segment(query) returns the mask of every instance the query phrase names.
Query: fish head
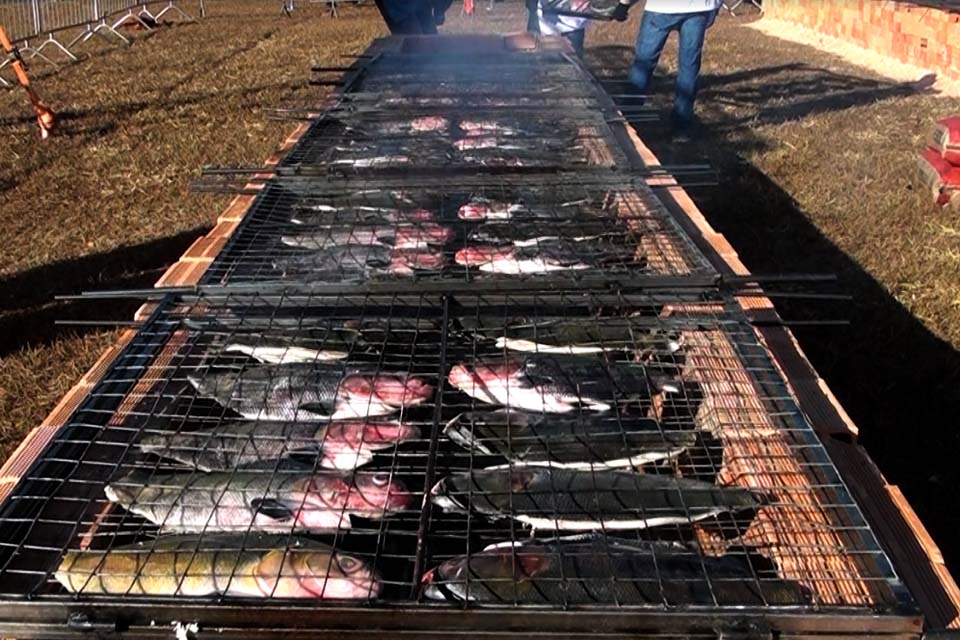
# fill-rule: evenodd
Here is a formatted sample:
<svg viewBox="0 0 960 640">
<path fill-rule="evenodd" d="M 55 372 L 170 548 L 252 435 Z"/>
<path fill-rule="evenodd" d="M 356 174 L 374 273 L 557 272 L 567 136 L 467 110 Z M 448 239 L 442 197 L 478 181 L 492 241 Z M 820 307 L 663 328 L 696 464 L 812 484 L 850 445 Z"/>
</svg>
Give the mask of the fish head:
<svg viewBox="0 0 960 640">
<path fill-rule="evenodd" d="M 222 401 L 228 401 L 234 397 L 235 389 L 239 381 L 239 374 L 230 372 L 219 372 L 217 373 L 208 373 L 202 376 L 187 376 L 187 380 L 196 390 L 199 395 L 216 399 Z"/>
<path fill-rule="evenodd" d="M 360 599 L 375 597 L 379 594 L 382 584 L 379 575 L 365 562 L 352 556 L 316 549 L 295 547 L 288 550 L 277 549 L 267 552 L 256 568 L 256 576 L 262 592 L 272 597 L 287 598 Z"/>
<path fill-rule="evenodd" d="M 480 220 L 485 219 L 489 216 L 491 209 L 490 203 L 484 200 L 476 199 L 461 206 L 458 211 L 458 218 L 466 220 Z"/>
<path fill-rule="evenodd" d="M 385 472 L 377 473 L 358 473 L 354 477 L 333 475 L 318 475 L 311 478 L 303 488 L 303 494 L 296 497 L 302 501 L 303 506 L 298 516 L 298 524 L 307 529 L 328 527 L 330 511 L 335 510 L 362 515 L 369 518 L 380 518 L 387 514 L 405 509 L 411 504 L 412 496 L 400 480 L 392 480 L 390 474 Z"/>
<path fill-rule="evenodd" d="M 495 246 L 476 246 L 459 249 L 455 255 L 455 262 L 460 265 L 467 266 L 477 266 L 515 259 L 516 255 L 514 247 L 510 246 L 499 247 Z"/>
<path fill-rule="evenodd" d="M 341 381 L 339 391 L 348 402 L 359 400 L 364 401 L 371 401 L 397 407 L 402 407 L 418 405 L 430 399 L 433 394 L 433 387 L 421 378 L 413 376 L 391 375 L 384 374 L 376 375 L 353 374 L 347 376 Z"/>
<path fill-rule="evenodd" d="M 441 268 L 444 264 L 444 257 L 442 253 L 437 251 L 396 251 L 392 256 L 388 271 L 396 273 L 409 273 L 416 270 L 435 270 Z"/>
<path fill-rule="evenodd" d="M 453 239 L 454 234 L 453 230 L 448 227 L 434 223 L 426 223 L 418 225 L 402 226 L 396 229 L 396 246 L 401 247 L 418 247 L 430 244 L 444 244 Z"/>
<path fill-rule="evenodd" d="M 389 447 L 395 444 L 420 437 L 420 432 L 417 427 L 396 422 L 348 421 L 331 422 L 325 433 L 319 431 L 318 436 L 324 449 L 356 451 L 363 449 L 379 449 Z"/>
<path fill-rule="evenodd" d="M 461 556 L 450 559 L 424 575 L 425 596 L 432 599 L 454 599 L 464 601 L 477 600 L 511 602 L 533 589 L 532 580 L 547 573 L 552 564 L 550 555 L 539 549 L 500 548 L 490 551 L 485 551 L 469 556 Z"/>
<path fill-rule="evenodd" d="M 408 508 L 412 502 L 412 496 L 401 481 L 391 478 L 391 474 L 387 472 L 374 472 L 370 473 L 359 473 L 355 475 L 353 484 L 354 488 L 352 495 L 348 496 L 348 508 L 355 505 L 357 509 L 363 509 L 367 511 L 378 511 L 377 515 L 396 512 Z"/>
<path fill-rule="evenodd" d="M 446 118 L 439 116 L 427 116 L 416 118 L 410 121 L 410 126 L 413 131 L 422 132 L 432 132 L 441 130 L 447 128 L 450 123 Z"/>
</svg>

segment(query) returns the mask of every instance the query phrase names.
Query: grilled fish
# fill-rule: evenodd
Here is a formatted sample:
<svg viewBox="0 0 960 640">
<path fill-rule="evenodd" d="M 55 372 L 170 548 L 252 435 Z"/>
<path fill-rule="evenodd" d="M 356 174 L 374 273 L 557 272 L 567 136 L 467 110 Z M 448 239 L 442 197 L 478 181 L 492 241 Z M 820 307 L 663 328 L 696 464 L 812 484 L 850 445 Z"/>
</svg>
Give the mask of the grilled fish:
<svg viewBox="0 0 960 640">
<path fill-rule="evenodd" d="M 203 471 L 231 470 L 237 467 L 275 460 L 291 455 L 312 453 L 319 456 L 319 465 L 324 468 L 351 469 L 370 462 L 376 452 L 419 437 L 420 433 L 417 427 L 390 421 L 354 421 L 311 422 L 228 422 L 217 426 L 190 431 L 147 433 L 138 444 L 141 451 L 179 462 Z"/>
<path fill-rule="evenodd" d="M 435 217 L 431 211 L 424 209 L 409 209 L 403 210 L 392 207 L 371 207 L 363 206 L 337 207 L 330 205 L 317 205 L 294 213 L 291 217 L 291 223 L 298 225 L 317 227 L 327 227 L 341 225 L 406 223 L 427 222 L 433 221 Z"/>
<path fill-rule="evenodd" d="M 488 224 L 477 227 L 468 234 L 468 241 L 475 244 L 489 244 L 499 246 L 511 245 L 517 247 L 537 246 L 543 243 L 564 239 L 570 242 L 580 242 L 604 238 L 615 239 L 624 237 L 624 230 L 600 219 L 569 224 L 565 222 L 560 225 L 547 226 L 541 223 L 521 222 L 509 225 L 499 224 Z"/>
<path fill-rule="evenodd" d="M 507 125 L 495 120 L 476 120 L 464 119 L 459 121 L 458 126 L 468 136 L 486 136 L 490 135 L 501 136 L 513 136 L 521 134 L 519 128 Z"/>
<path fill-rule="evenodd" d="M 464 363 L 453 366 L 447 378 L 453 386 L 470 396 L 487 403 L 538 412 L 557 413 L 571 412 L 578 408 L 600 412 L 609 411 L 615 404 L 649 399 L 656 392 L 680 392 L 677 384 L 639 364 L 607 363 L 600 359 L 587 356 L 560 356 L 544 354 L 536 354 L 518 358 L 506 358 L 499 360 L 477 360 L 471 365 Z"/>
<path fill-rule="evenodd" d="M 405 155 L 396 154 L 391 155 L 356 158 L 340 158 L 332 161 L 332 165 L 347 166 L 354 168 L 369 168 L 386 167 L 400 165 L 404 165 L 410 162 L 410 158 Z"/>
<path fill-rule="evenodd" d="M 442 245 L 451 240 L 454 234 L 450 228 L 434 223 L 423 223 L 419 224 L 396 224 L 385 226 L 360 228 L 356 227 L 348 228 L 324 227 L 292 235 L 285 235 L 280 238 L 284 245 L 317 251 L 343 245 L 382 245 L 400 249 L 420 249 L 435 245 Z"/>
<path fill-rule="evenodd" d="M 492 545 L 477 554 L 452 558 L 426 574 L 424 595 L 431 599 L 488 603 L 622 605 L 782 606 L 808 604 L 810 593 L 796 582 L 756 574 L 745 557 L 733 555 L 710 557 L 682 544 L 621 540 L 597 534 L 542 541 L 538 540 Z"/>
<path fill-rule="evenodd" d="M 286 275 L 302 275 L 316 281 L 327 281 L 336 282 L 342 279 L 366 277 L 376 273 L 384 273 L 396 275 L 409 275 L 420 269 L 428 270 L 440 268 L 444 262 L 443 253 L 431 251 L 405 251 L 382 245 L 341 245 L 313 252 L 308 252 L 277 258 L 272 265 Z"/>
<path fill-rule="evenodd" d="M 506 202 L 493 200 L 483 197 L 475 196 L 459 208 L 458 217 L 465 220 L 486 220 L 490 221 L 519 219 L 534 220 L 571 220 L 580 219 L 586 216 L 595 217 L 608 214 L 601 210 L 595 210 L 594 205 L 590 200 L 580 200 L 558 203 L 554 205 L 547 205 L 541 204 L 534 206 L 519 202 Z"/>
<path fill-rule="evenodd" d="M 359 558 L 338 552 L 328 546 L 308 539 L 253 534 L 221 535 L 165 535 L 151 541 L 113 548 L 107 551 L 74 550 L 66 553 L 56 572 L 56 578 L 69 592 L 86 594 L 172 596 L 214 596 L 269 598 L 366 599 L 378 596 L 383 585 L 376 571 Z"/>
<path fill-rule="evenodd" d="M 351 528 L 350 515 L 379 519 L 407 508 L 411 503 L 411 496 L 401 482 L 391 479 L 390 473 L 358 472 L 351 476 L 327 471 L 314 472 L 296 466 L 275 468 L 269 465 L 262 469 L 250 469 L 202 474 L 193 473 L 143 475 L 136 473 L 108 484 L 104 491 L 109 500 L 159 526 L 163 532 L 244 532 L 249 530 L 280 533 L 294 531 L 326 531 Z"/>
<path fill-rule="evenodd" d="M 626 318 L 604 318 L 602 322 L 588 318 L 572 319 L 542 319 L 504 324 L 502 318 L 497 317 L 486 327 L 481 320 L 474 329 L 476 333 L 496 340 L 496 347 L 523 352 L 576 355 L 620 351 L 629 351 L 640 354 L 671 355 L 681 348 L 681 334 L 643 327 L 639 322 Z"/>
<path fill-rule="evenodd" d="M 496 149 L 502 151 L 519 150 L 523 150 L 528 147 L 507 142 L 495 135 L 468 135 L 467 137 L 453 141 L 450 146 L 459 151 L 486 149 Z"/>
<path fill-rule="evenodd" d="M 432 396 L 434 388 L 419 377 L 388 373 L 366 373 L 361 370 L 347 368 L 342 364 L 316 362 L 308 364 L 295 364 L 272 366 L 252 366 L 239 371 L 210 372 L 200 377 L 188 377 L 189 382 L 195 387 L 199 395 L 208 397 L 252 420 L 302 420 L 358 418 L 390 414 L 400 408 L 422 404 Z"/>
<path fill-rule="evenodd" d="M 600 238 L 578 240 L 554 238 L 540 240 L 532 244 L 496 246 L 482 245 L 463 248 L 456 253 L 455 260 L 458 264 L 476 268 L 484 272 L 503 274 L 535 274 L 557 271 L 580 270 L 598 268 L 606 264 L 620 265 L 634 263 L 637 249 L 633 246 L 604 241 Z"/>
<path fill-rule="evenodd" d="M 482 197 L 474 197 L 458 209 L 458 217 L 465 220 L 502 220 L 511 219 L 527 210 L 523 204 L 497 201 Z"/>
<path fill-rule="evenodd" d="M 696 434 L 691 431 L 662 431 L 658 421 L 643 417 L 609 417 L 589 414 L 575 415 L 542 415 L 506 409 L 490 412 L 471 412 L 460 415 L 447 425 L 444 432 L 449 438 L 466 449 L 490 455 L 500 455 L 514 462 L 514 466 L 522 464 L 549 464 L 554 466 L 578 469 L 598 467 L 629 467 L 675 457 L 697 442 Z"/>
<path fill-rule="evenodd" d="M 631 530 L 668 525 L 693 523 L 722 514 L 756 509 L 764 503 L 763 497 L 739 487 L 722 487 L 696 480 L 607 469 L 582 470 L 533 465 L 511 468 L 507 466 L 491 467 L 479 471 L 455 473 L 441 480 L 431 491 L 436 504 L 446 510 L 466 512 L 471 510 L 493 518 L 511 518 L 537 529 L 560 530 Z"/>
<path fill-rule="evenodd" d="M 233 332 L 223 341 L 219 341 L 219 336 L 213 335 L 214 342 L 222 342 L 224 352 L 245 354 L 263 363 L 276 364 L 306 363 L 343 360 L 352 353 L 361 352 L 368 346 L 358 331 L 328 325 L 324 329 L 318 328 L 295 334 L 285 333 L 275 330 L 269 333 L 241 332 Z"/>
</svg>

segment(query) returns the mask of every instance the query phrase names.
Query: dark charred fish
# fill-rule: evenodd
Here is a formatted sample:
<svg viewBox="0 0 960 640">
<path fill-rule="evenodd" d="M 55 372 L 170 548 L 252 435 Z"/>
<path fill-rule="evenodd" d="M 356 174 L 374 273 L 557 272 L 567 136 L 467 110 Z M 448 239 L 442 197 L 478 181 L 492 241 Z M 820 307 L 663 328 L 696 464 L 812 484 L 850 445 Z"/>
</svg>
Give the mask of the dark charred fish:
<svg viewBox="0 0 960 640">
<path fill-rule="evenodd" d="M 674 543 L 621 540 L 603 535 L 593 534 L 548 540 L 532 540 L 491 545 L 479 553 L 452 558 L 426 574 L 424 595 L 429 599 L 463 601 L 493 604 L 651 605 L 754 606 L 784 606 L 809 604 L 811 593 L 797 582 L 756 574 L 745 557 L 730 555 L 715 557 L 707 556 L 690 547 Z"/>
<path fill-rule="evenodd" d="M 318 457 L 320 468 L 352 469 L 370 462 L 376 452 L 419 437 L 420 433 L 417 427 L 393 421 L 352 420 L 324 422 L 280 422 L 260 421 L 226 422 L 217 426 L 188 431 L 171 432 L 163 431 L 149 432 L 139 442 L 140 451 L 179 462 L 202 471 L 227 471 L 243 466 L 253 465 L 296 455 L 311 454 Z"/>
<path fill-rule="evenodd" d="M 161 527 L 161 532 L 235 532 L 256 531 L 281 533 L 295 531 L 326 531 L 351 528 L 350 515 L 376 519 L 385 517 L 411 506 L 412 498 L 402 483 L 391 478 L 390 473 L 360 472 L 350 475 L 333 472 L 268 467 L 264 469 L 206 473 L 155 474 L 147 476 L 137 473 L 110 483 L 104 488 L 107 499 Z"/>
<path fill-rule="evenodd" d="M 723 514 L 756 509 L 765 503 L 764 498 L 744 488 L 718 486 L 697 480 L 608 469 L 577 470 L 552 466 L 534 466 L 510 467 L 505 465 L 471 472 L 454 473 L 441 480 L 432 490 L 433 501 L 443 509 L 462 512 L 473 511 L 492 518 L 511 518 L 539 530 L 632 530 L 669 525 L 690 524 Z"/>
<path fill-rule="evenodd" d="M 544 464 L 575 469 L 631 467 L 676 457 L 698 441 L 693 431 L 664 431 L 656 420 L 643 417 L 618 417 L 589 414 L 544 415 L 506 409 L 489 412 L 471 412 L 460 415 L 447 425 L 444 432 L 450 439 L 466 449 L 489 455 L 501 455 L 515 464 Z"/>
<path fill-rule="evenodd" d="M 297 275 L 316 281 L 336 282 L 342 279 L 366 278 L 377 273 L 381 273 L 402 276 L 411 275 L 418 270 L 434 270 L 440 268 L 444 261 L 442 253 L 435 251 L 406 251 L 383 245 L 343 245 L 313 252 L 307 252 L 280 257 L 274 260 L 273 266 L 286 276 Z"/>
<path fill-rule="evenodd" d="M 470 364 L 462 363 L 452 367 L 447 379 L 453 386 L 470 396 L 487 403 L 536 412 L 567 413 L 578 409 L 601 412 L 608 411 L 620 403 L 648 400 L 655 394 L 661 392 L 679 392 L 678 384 L 639 364 L 608 363 L 599 358 L 584 356 L 562 356 L 543 354 L 534 354 L 519 358 L 477 360 Z"/>
</svg>

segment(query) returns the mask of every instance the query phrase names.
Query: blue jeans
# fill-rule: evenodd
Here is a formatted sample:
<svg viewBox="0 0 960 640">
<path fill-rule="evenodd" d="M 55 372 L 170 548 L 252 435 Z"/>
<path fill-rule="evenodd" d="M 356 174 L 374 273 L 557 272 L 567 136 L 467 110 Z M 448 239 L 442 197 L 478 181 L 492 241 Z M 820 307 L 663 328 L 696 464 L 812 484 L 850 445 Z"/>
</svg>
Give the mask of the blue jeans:
<svg viewBox="0 0 960 640">
<path fill-rule="evenodd" d="M 714 22 L 719 12 L 715 11 L 670 14 L 664 13 L 644 12 L 637 39 L 635 58 L 629 73 L 629 81 L 636 86 L 640 93 L 646 93 L 668 37 L 672 31 L 679 31 L 678 71 L 675 100 L 672 116 L 674 127 L 687 128 L 692 123 L 702 57 L 702 50 L 706 31 Z"/>
</svg>

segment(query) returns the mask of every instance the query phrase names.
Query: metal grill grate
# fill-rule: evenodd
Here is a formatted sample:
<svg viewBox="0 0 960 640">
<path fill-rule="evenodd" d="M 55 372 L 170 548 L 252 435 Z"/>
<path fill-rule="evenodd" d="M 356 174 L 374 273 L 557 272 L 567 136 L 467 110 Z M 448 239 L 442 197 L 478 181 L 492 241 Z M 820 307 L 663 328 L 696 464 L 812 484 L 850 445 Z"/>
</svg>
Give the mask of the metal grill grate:
<svg viewBox="0 0 960 640">
<path fill-rule="evenodd" d="M 169 553 L 157 529 L 178 527 L 184 516 L 170 505 L 190 494 L 211 510 L 197 519 L 193 539 L 180 543 L 179 596 L 198 588 L 211 550 L 219 550 L 218 587 L 250 595 L 249 566 L 233 556 L 279 546 L 289 557 L 326 543 L 339 555 L 316 551 L 332 567 L 375 566 L 381 587 L 356 579 L 383 604 L 415 601 L 432 606 L 435 597 L 479 600 L 445 606 L 644 607 L 782 606 L 810 610 L 841 606 L 892 607 L 898 582 L 810 427 L 803 419 L 753 331 L 740 317 L 716 304 L 671 308 L 649 298 L 579 294 L 460 295 L 442 300 L 424 296 L 339 296 L 281 301 L 231 294 L 165 302 L 73 419 L 0 514 L 0 583 L 5 596 L 61 601 L 68 597 L 52 575 L 70 548 L 73 568 L 69 580 L 96 600 L 105 585 L 124 597 L 163 588 L 155 566 Z M 183 462 L 223 465 L 222 479 L 249 502 L 296 477 L 332 478 L 314 440 L 332 436 L 317 421 L 297 439 L 273 430 L 285 428 L 248 414 L 247 430 L 237 430 L 236 397 L 215 401 L 192 389 L 189 380 L 239 368 L 248 372 L 262 367 L 249 352 L 262 359 L 308 361 L 323 357 L 374 376 L 414 376 L 436 390 L 383 417 L 365 417 L 410 430 L 375 448 L 357 473 L 375 483 L 346 489 L 364 497 L 360 517 L 310 535 L 286 520 L 263 537 L 263 522 L 225 524 L 230 492 L 200 491 L 190 483 L 215 477 Z M 501 364 L 519 358 L 559 361 L 568 371 L 589 363 L 601 378 L 581 380 L 570 413 L 528 412 L 530 421 L 570 421 L 574 438 L 521 434 L 478 438 L 483 416 L 493 416 L 498 404 L 453 379 L 456 368 Z M 608 489 L 609 473 L 635 482 L 674 477 L 745 488 L 767 497 L 756 513 L 703 513 L 703 486 L 681 486 L 672 507 L 639 500 L 629 485 Z M 609 499 L 626 501 L 622 509 L 649 525 L 621 531 L 613 519 L 580 540 L 551 541 L 576 531 L 553 531 L 550 522 L 598 518 Z M 634 475 L 629 463 L 610 463 L 611 444 L 603 434 L 623 439 L 622 451 L 661 452 L 648 462 L 633 460 L 647 475 Z M 296 566 L 268 565 L 285 581 L 264 577 L 256 587 L 266 595 L 298 585 Z M 547 482 L 566 502 L 529 507 L 539 482 Z M 653 386 L 645 394 L 617 386 L 627 371 L 647 375 Z M 590 468 L 543 467 L 570 463 L 564 451 L 583 446 L 590 457 Z M 117 565 L 102 554 L 132 544 L 138 562 Z M 511 481 L 505 493 L 482 475 L 503 464 Z M 133 512 L 106 500 L 106 484 L 116 493 L 133 493 Z M 508 401 L 516 408 L 543 401 L 552 391 L 540 390 Z M 373 499 L 373 487 L 388 487 L 404 498 L 390 504 Z M 474 564 L 462 580 L 447 573 L 466 554 Z M 438 506 L 445 498 L 467 505 L 466 513 L 448 512 Z M 655 572 L 633 577 L 622 572 L 636 566 L 652 566 Z M 317 509 L 357 509 L 348 499 Z M 641 446 L 633 440 L 638 428 L 654 435 Z M 168 489 L 166 496 L 139 493 L 142 486 Z M 291 509 L 303 515 L 312 504 L 310 495 Z M 156 444 L 145 453 L 142 448 L 160 436 L 184 439 Z M 252 470 L 239 469 L 258 455 L 268 458 Z M 590 442 L 577 437 L 579 425 L 592 428 Z M 499 504 L 501 518 L 476 507 Z M 521 515 L 537 521 L 533 539 Z M 576 490 L 565 484 L 571 474 L 580 477 Z M 594 411 L 599 400 L 611 404 L 610 411 Z M 298 421 L 311 417 L 298 405 Z M 344 324 L 354 338 L 344 341 Z"/>
<path fill-rule="evenodd" d="M 196 620 L 226 637 L 427 632 L 438 637 L 508 634 L 713 637 L 770 627 L 771 634 L 916 634 L 911 601 L 771 359 L 737 305 L 721 293 L 715 270 L 641 179 L 615 170 L 630 167 L 622 122 L 612 123 L 612 103 L 579 65 L 562 53 L 498 54 L 502 38 L 388 39 L 353 68 L 332 112 L 316 121 L 280 167 L 244 186 L 258 196 L 197 288 L 164 291 L 137 333 L 0 508 L 0 628 L 22 638 L 69 627 L 150 636 L 171 622 Z M 471 134 L 470 120 L 497 122 L 492 141 L 534 145 L 529 167 L 466 163 L 447 147 Z M 327 177 L 335 161 L 368 154 L 417 156 L 394 175 L 387 164 Z M 545 273 L 496 273 L 480 265 L 501 264 L 510 272 L 533 262 Z M 551 122 L 556 148 L 543 143 L 543 122 Z M 571 107 L 560 118 L 551 98 Z M 389 115 L 412 106 L 409 120 Z M 342 245 L 331 259 L 326 243 Z"/>
<path fill-rule="evenodd" d="M 204 283 L 233 285 L 309 283 L 320 288 L 365 287 L 416 290 L 427 285 L 454 291 L 467 284 L 482 286 L 561 286 L 581 288 L 616 282 L 618 278 L 633 286 L 662 283 L 709 284 L 716 275 L 709 264 L 647 187 L 639 181 L 596 182 L 586 179 L 556 184 L 535 178 L 461 180 L 454 188 L 439 181 L 371 181 L 327 182 L 303 179 L 282 179 L 267 186 L 257 198 L 234 237 L 205 274 Z"/>
</svg>

